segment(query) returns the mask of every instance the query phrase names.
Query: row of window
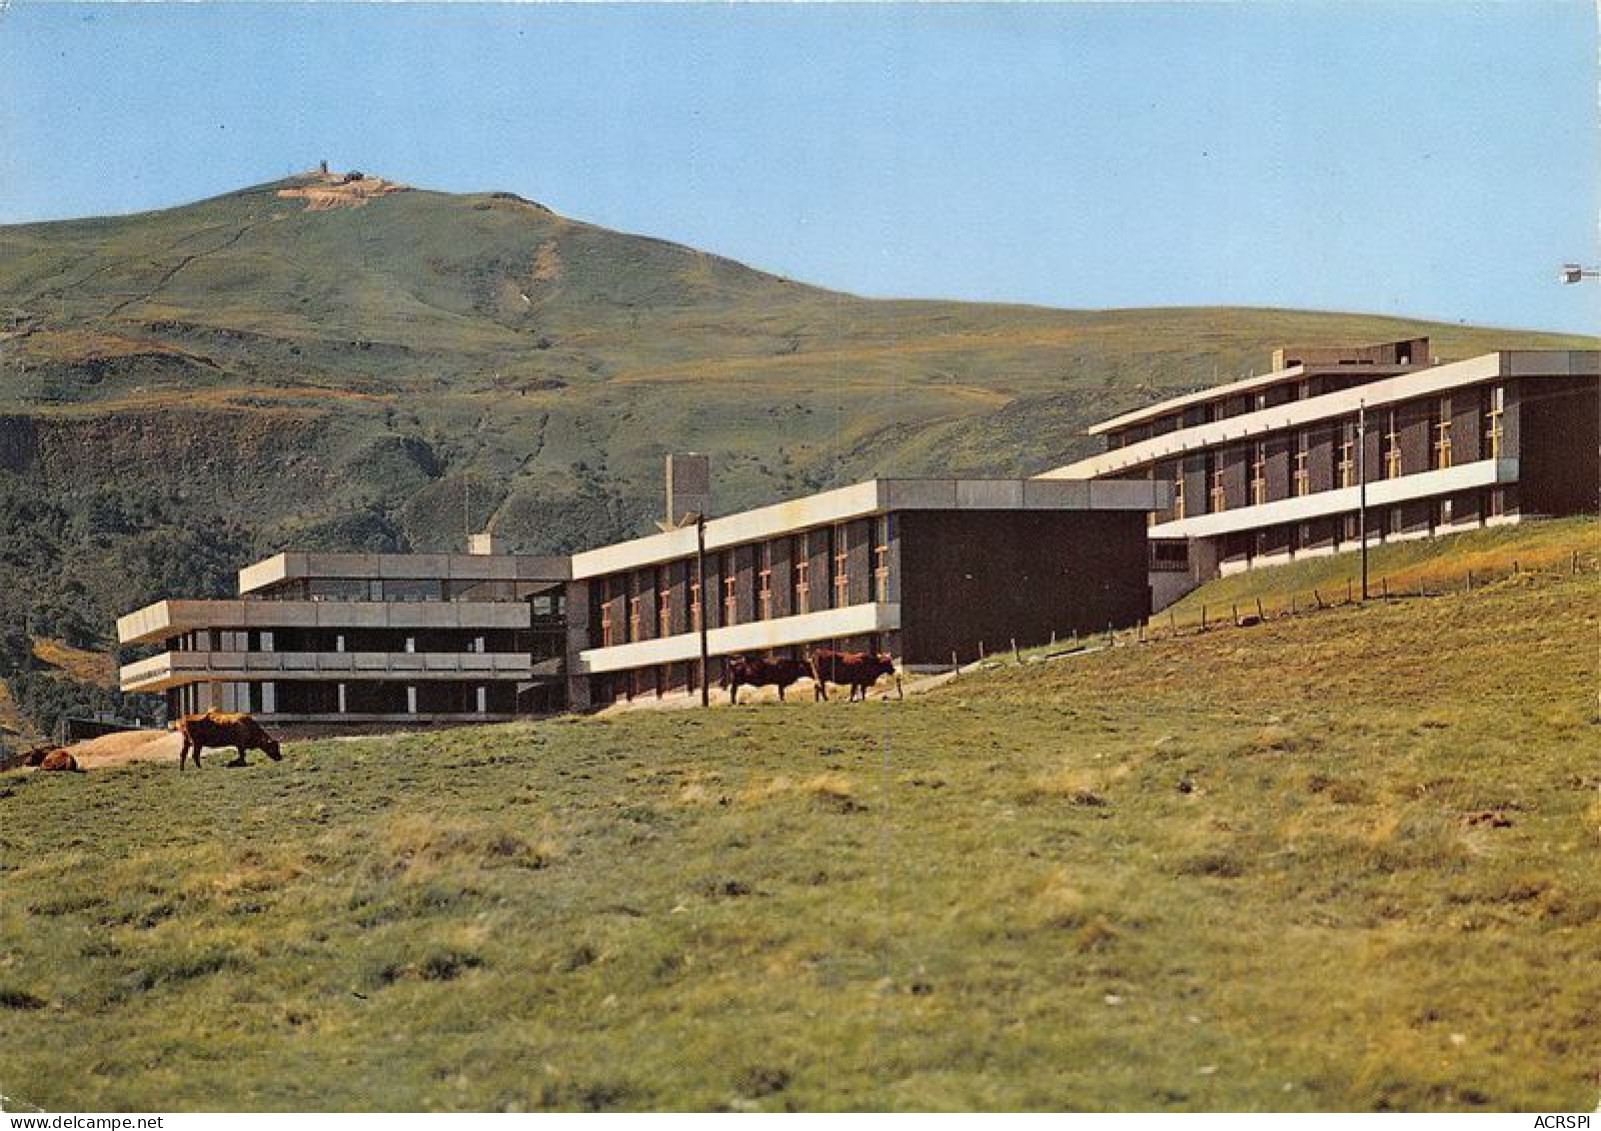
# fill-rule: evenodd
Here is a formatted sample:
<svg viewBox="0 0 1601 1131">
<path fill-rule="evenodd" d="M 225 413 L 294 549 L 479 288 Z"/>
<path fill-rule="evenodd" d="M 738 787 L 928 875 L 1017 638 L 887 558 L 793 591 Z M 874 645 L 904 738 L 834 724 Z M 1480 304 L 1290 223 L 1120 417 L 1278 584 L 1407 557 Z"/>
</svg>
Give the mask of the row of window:
<svg viewBox="0 0 1601 1131">
<path fill-rule="evenodd" d="M 1369 540 L 1409 534 L 1434 533 L 1442 529 L 1482 523 L 1507 515 L 1516 507 L 1515 495 L 1510 488 L 1500 487 L 1370 509 L 1367 518 Z M 1247 559 L 1306 550 L 1348 547 L 1360 544 L 1362 517 L 1356 512 L 1338 516 L 1233 533 L 1222 536 L 1218 552 L 1223 560 Z M 1167 543 L 1153 542 L 1153 549 Z"/>
<path fill-rule="evenodd" d="M 854 605 L 852 595 L 865 581 L 867 602 L 879 602 L 888 599 L 892 516 L 886 516 L 836 525 L 707 555 L 709 583 L 720 589 L 720 600 L 707 627 L 734 625 L 753 618 L 741 616 L 741 603 L 748 595 L 756 621 Z M 598 596 L 598 638 L 604 647 L 701 630 L 702 592 L 694 558 L 683 560 L 601 580 Z M 866 577 L 853 572 L 852 561 L 866 548 Z M 654 616 L 647 615 L 647 595 L 654 595 Z M 815 577 L 814 565 L 824 564 L 827 576 Z M 787 610 L 778 597 L 787 590 Z"/>
<path fill-rule="evenodd" d="M 262 715 L 289 714 L 468 714 L 509 713 L 519 708 L 516 689 L 508 684 L 462 684 L 452 683 L 406 684 L 376 681 L 325 683 L 321 682 L 227 681 L 208 684 L 185 684 L 173 690 L 168 707 L 179 713 L 197 713 L 211 707 L 228 712 L 245 712 Z"/>
<path fill-rule="evenodd" d="M 1253 392 L 1241 393 L 1193 404 L 1142 423 L 1108 434 L 1109 449 L 1115 450 L 1151 438 L 1187 428 L 1195 427 L 1367 384 L 1379 377 L 1371 373 L 1350 372 L 1346 373 L 1321 373 L 1299 381 L 1275 384 Z M 1339 364 L 1357 366 L 1381 364 L 1374 359 L 1359 361 L 1342 360 Z M 1398 364 L 1410 364 L 1405 358 Z"/>
<path fill-rule="evenodd" d="M 1438 397 L 1431 406 L 1429 460 L 1427 467 L 1408 467 L 1403 451 L 1403 411 L 1393 406 L 1375 412 L 1369 425 L 1382 428 L 1380 448 L 1381 470 L 1377 476 L 1362 467 L 1360 425 L 1355 417 L 1336 424 L 1332 487 L 1339 488 L 1358 486 L 1365 473 L 1369 482 L 1379 478 L 1392 479 L 1421 471 L 1446 469 L 1454 466 L 1452 401 Z M 1230 508 L 1228 463 L 1218 450 L 1204 452 L 1207 493 L 1205 510 L 1193 510 L 1193 500 L 1187 500 L 1182 461 L 1152 473 L 1172 480 L 1174 491 L 1172 517 L 1177 520 L 1193 514 L 1221 512 Z M 1479 418 L 1481 444 L 1476 459 L 1501 459 L 1505 448 L 1505 386 L 1497 385 L 1481 390 Z M 1289 495 L 1302 497 L 1312 492 L 1311 468 L 1313 432 L 1301 429 L 1291 436 Z M 1249 449 L 1246 505 L 1260 505 L 1270 501 L 1268 441 L 1256 440 Z"/>
<path fill-rule="evenodd" d="M 191 652 L 354 652 L 533 653 L 538 658 L 562 653 L 565 633 L 551 630 L 519 630 L 501 629 L 480 631 L 441 629 L 411 631 L 390 629 L 357 629 L 349 630 L 292 628 L 277 630 L 198 629 L 167 641 L 169 650 Z"/>
<path fill-rule="evenodd" d="M 565 613 L 565 596 L 547 581 L 440 579 L 301 578 L 286 581 L 256 594 L 247 594 L 247 599 L 291 601 L 346 601 L 402 603 L 431 602 L 487 602 L 532 601 L 535 616 L 559 616 Z"/>
</svg>

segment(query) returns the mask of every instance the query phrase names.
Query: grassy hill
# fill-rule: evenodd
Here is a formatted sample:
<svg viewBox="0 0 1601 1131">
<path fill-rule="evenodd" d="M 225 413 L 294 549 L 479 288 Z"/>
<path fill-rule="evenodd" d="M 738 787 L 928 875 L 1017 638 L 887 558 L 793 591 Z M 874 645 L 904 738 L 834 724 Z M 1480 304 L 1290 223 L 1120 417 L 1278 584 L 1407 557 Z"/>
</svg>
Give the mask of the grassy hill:
<svg viewBox="0 0 1601 1131">
<path fill-rule="evenodd" d="M 26 671 L 34 635 L 105 647 L 114 615 L 167 593 L 225 593 L 238 565 L 276 549 L 432 549 L 460 546 L 465 533 L 489 525 L 526 552 L 583 548 L 647 530 L 660 507 L 661 457 L 672 448 L 714 453 L 718 506 L 730 510 L 879 474 L 1031 474 L 1093 450 L 1086 424 L 1148 401 L 1263 368 L 1273 346 L 1430 335 L 1446 359 L 1510 345 L 1577 345 L 1573 337 L 1345 314 L 1239 309 L 1072 311 L 988 304 L 867 300 L 789 281 L 684 247 L 578 222 L 506 193 L 388 192 L 321 207 L 341 178 L 306 175 L 151 214 L 0 227 L 0 676 Z"/>
<path fill-rule="evenodd" d="M 180 774 L 172 765 L 4 778 L 0 993 L 10 1039 L 0 1089 L 18 1101 L 54 1109 L 389 1108 L 1587 1110 L 1596 1103 L 1601 889 L 1595 645 L 1601 580 L 1528 574 L 1431 600 L 1371 604 L 975 675 L 902 703 L 774 705 L 525 724 L 409 737 L 293 745 L 283 763 Z"/>
</svg>

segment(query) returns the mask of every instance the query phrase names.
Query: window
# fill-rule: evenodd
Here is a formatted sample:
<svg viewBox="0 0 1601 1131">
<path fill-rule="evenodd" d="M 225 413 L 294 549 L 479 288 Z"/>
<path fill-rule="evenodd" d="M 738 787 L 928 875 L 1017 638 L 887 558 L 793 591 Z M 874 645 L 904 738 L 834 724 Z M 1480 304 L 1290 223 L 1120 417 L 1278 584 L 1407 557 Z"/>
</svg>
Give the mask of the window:
<svg viewBox="0 0 1601 1131">
<path fill-rule="evenodd" d="M 671 567 L 661 567 L 656 570 L 658 636 L 663 638 L 672 635 L 671 598 Z"/>
<path fill-rule="evenodd" d="M 1209 508 L 1212 513 L 1224 511 L 1227 505 L 1227 496 L 1225 484 L 1225 469 L 1214 455 L 1210 477 Z"/>
<path fill-rule="evenodd" d="M 638 595 L 631 595 L 627 600 L 628 614 L 628 640 L 633 641 L 638 641 L 642 639 L 642 601 Z"/>
<path fill-rule="evenodd" d="M 689 581 L 689 616 L 690 630 L 698 633 L 702 626 L 702 617 L 701 586 L 698 568 L 691 567 L 692 571 Z"/>
<path fill-rule="evenodd" d="M 834 593 L 834 607 L 839 608 L 845 607 L 849 604 L 848 591 L 849 584 L 848 561 L 848 542 L 847 527 L 842 524 L 834 527 L 832 532 L 833 554 L 832 580 Z"/>
<path fill-rule="evenodd" d="M 1499 459 L 1503 456 L 1504 433 L 1505 389 L 1504 385 L 1495 385 L 1485 390 L 1484 405 L 1484 457 L 1490 459 Z"/>
<path fill-rule="evenodd" d="M 1188 540 L 1153 540 L 1148 543 L 1150 548 L 1149 569 L 1154 572 L 1186 572 L 1189 568 Z"/>
<path fill-rule="evenodd" d="M 1253 446 L 1251 464 L 1250 501 L 1252 505 L 1259 505 L 1267 502 L 1266 464 L 1266 444 L 1258 440 Z"/>
<path fill-rule="evenodd" d="M 1446 469 L 1452 467 L 1451 419 L 1449 413 L 1449 403 L 1442 399 L 1437 404 L 1436 416 L 1433 425 L 1434 436 L 1433 449 L 1433 466 L 1437 469 Z"/>
<path fill-rule="evenodd" d="M 481 715 L 487 713 L 488 706 L 487 699 L 487 686 L 480 685 L 475 687 L 475 704 L 477 713 Z"/>
<path fill-rule="evenodd" d="M 1385 477 L 1389 479 L 1398 478 L 1403 474 L 1403 467 L 1397 411 L 1391 408 L 1387 413 L 1386 430 L 1384 436 L 1385 447 L 1384 451 Z"/>
<path fill-rule="evenodd" d="M 1173 518 L 1177 520 L 1185 518 L 1186 514 L 1184 488 L 1185 490 L 1185 477 L 1180 466 L 1173 482 Z"/>
<path fill-rule="evenodd" d="M 873 566 L 870 599 L 875 602 L 887 601 L 889 569 L 890 516 L 884 515 L 875 519 L 875 534 L 873 552 Z"/>
<path fill-rule="evenodd" d="M 809 536 L 804 534 L 794 536 L 792 544 L 794 583 L 794 612 L 798 614 L 810 611 L 809 593 L 810 589 L 809 578 Z"/>
<path fill-rule="evenodd" d="M 720 576 L 722 580 L 723 598 L 722 606 L 723 612 L 722 625 L 732 625 L 737 623 L 737 586 L 738 578 L 735 552 L 729 549 L 720 556 Z"/>
<path fill-rule="evenodd" d="M 1292 475 L 1292 492 L 1297 498 L 1310 494 L 1309 452 L 1309 436 L 1304 432 L 1296 434 Z"/>
<path fill-rule="evenodd" d="M 770 542 L 763 542 L 758 549 L 758 617 L 762 620 L 772 619 L 772 546 Z"/>
<path fill-rule="evenodd" d="M 386 579 L 383 583 L 383 599 L 389 602 L 411 602 L 436 601 L 441 599 L 444 591 L 442 581 L 435 579 Z"/>
<path fill-rule="evenodd" d="M 609 647 L 620 642 L 616 638 L 618 626 L 615 624 L 613 615 L 615 598 L 611 579 L 607 579 L 602 583 L 600 613 L 600 626 L 602 647 Z"/>
<path fill-rule="evenodd" d="M 1357 426 L 1355 422 L 1346 422 L 1341 425 L 1340 437 L 1336 463 L 1337 485 L 1343 488 L 1358 485 L 1357 443 Z"/>
<path fill-rule="evenodd" d="M 406 710 L 408 714 L 416 714 L 418 709 L 417 692 L 417 688 L 413 685 L 407 685 L 405 689 L 406 695 Z"/>
</svg>

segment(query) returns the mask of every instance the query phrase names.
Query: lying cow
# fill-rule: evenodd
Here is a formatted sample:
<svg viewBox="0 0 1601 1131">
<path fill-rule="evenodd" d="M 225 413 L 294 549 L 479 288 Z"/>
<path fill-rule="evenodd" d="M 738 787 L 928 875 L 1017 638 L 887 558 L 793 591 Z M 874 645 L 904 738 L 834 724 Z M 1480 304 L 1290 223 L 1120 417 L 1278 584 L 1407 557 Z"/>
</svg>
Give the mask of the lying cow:
<svg viewBox="0 0 1601 1131">
<path fill-rule="evenodd" d="M 826 649 L 812 651 L 811 658 L 812 675 L 816 683 L 816 699 L 827 700 L 826 683 L 847 684 L 850 688 L 849 702 L 855 700 L 859 693 L 862 700 L 866 700 L 868 690 L 884 675 L 894 675 L 898 696 L 904 697 L 899 674 L 896 670 L 892 656 L 886 653 L 842 652 Z"/>
<path fill-rule="evenodd" d="M 752 658 L 733 656 L 725 662 L 723 684 L 728 690 L 731 704 L 737 704 L 737 693 L 740 685 L 760 686 L 777 685 L 780 702 L 784 701 L 786 688 L 801 679 L 813 676 L 811 665 L 805 660 L 780 658 L 776 659 Z"/>
<path fill-rule="evenodd" d="M 273 761 L 281 760 L 281 746 L 250 715 L 210 711 L 204 714 L 181 716 L 175 727 L 183 737 L 184 744 L 180 752 L 180 770 L 185 769 L 185 760 L 192 753 L 196 769 L 201 768 L 200 753 L 205 748 L 236 747 L 237 757 L 226 766 L 237 767 L 246 765 L 246 749 L 260 749 Z"/>
<path fill-rule="evenodd" d="M 23 764 L 40 770 L 51 771 L 82 772 L 74 756 L 64 749 L 45 746 L 39 746 L 28 751 L 24 757 Z"/>
</svg>

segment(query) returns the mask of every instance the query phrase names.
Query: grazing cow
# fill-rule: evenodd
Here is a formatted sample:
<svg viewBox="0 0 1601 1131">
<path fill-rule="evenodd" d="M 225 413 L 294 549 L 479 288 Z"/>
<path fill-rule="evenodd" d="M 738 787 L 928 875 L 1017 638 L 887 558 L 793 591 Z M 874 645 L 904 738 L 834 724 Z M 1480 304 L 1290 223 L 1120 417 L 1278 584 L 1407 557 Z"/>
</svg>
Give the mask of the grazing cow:
<svg viewBox="0 0 1601 1131">
<path fill-rule="evenodd" d="M 249 714 L 235 714 L 210 711 L 204 714 L 181 716 L 175 727 L 183 735 L 184 745 L 180 752 L 180 770 L 185 769 L 185 760 L 192 752 L 196 769 L 201 768 L 200 753 L 204 748 L 234 746 L 238 757 L 227 766 L 238 767 L 246 764 L 245 750 L 254 748 L 262 750 L 273 762 L 281 759 L 281 744 L 274 739 Z"/>
<path fill-rule="evenodd" d="M 780 701 L 784 701 L 786 688 L 800 679 L 812 676 L 812 667 L 807 661 L 795 659 L 769 659 L 732 656 L 725 661 L 723 685 L 729 690 L 731 704 L 737 704 L 737 693 L 740 686 L 748 684 L 757 687 L 776 684 Z"/>
<path fill-rule="evenodd" d="M 53 753 L 59 748 L 48 745 L 40 745 L 30 749 L 23 754 L 21 764 L 25 766 L 37 768 L 41 766 L 46 757 Z"/>
<path fill-rule="evenodd" d="M 892 656 L 886 653 L 847 652 L 819 649 L 811 653 L 812 674 L 817 686 L 817 698 L 826 700 L 826 683 L 849 684 L 850 690 L 849 700 L 856 700 L 858 693 L 864 702 L 868 691 L 883 675 L 894 675 L 898 696 L 904 698 L 900 677 L 895 668 Z"/>
</svg>

